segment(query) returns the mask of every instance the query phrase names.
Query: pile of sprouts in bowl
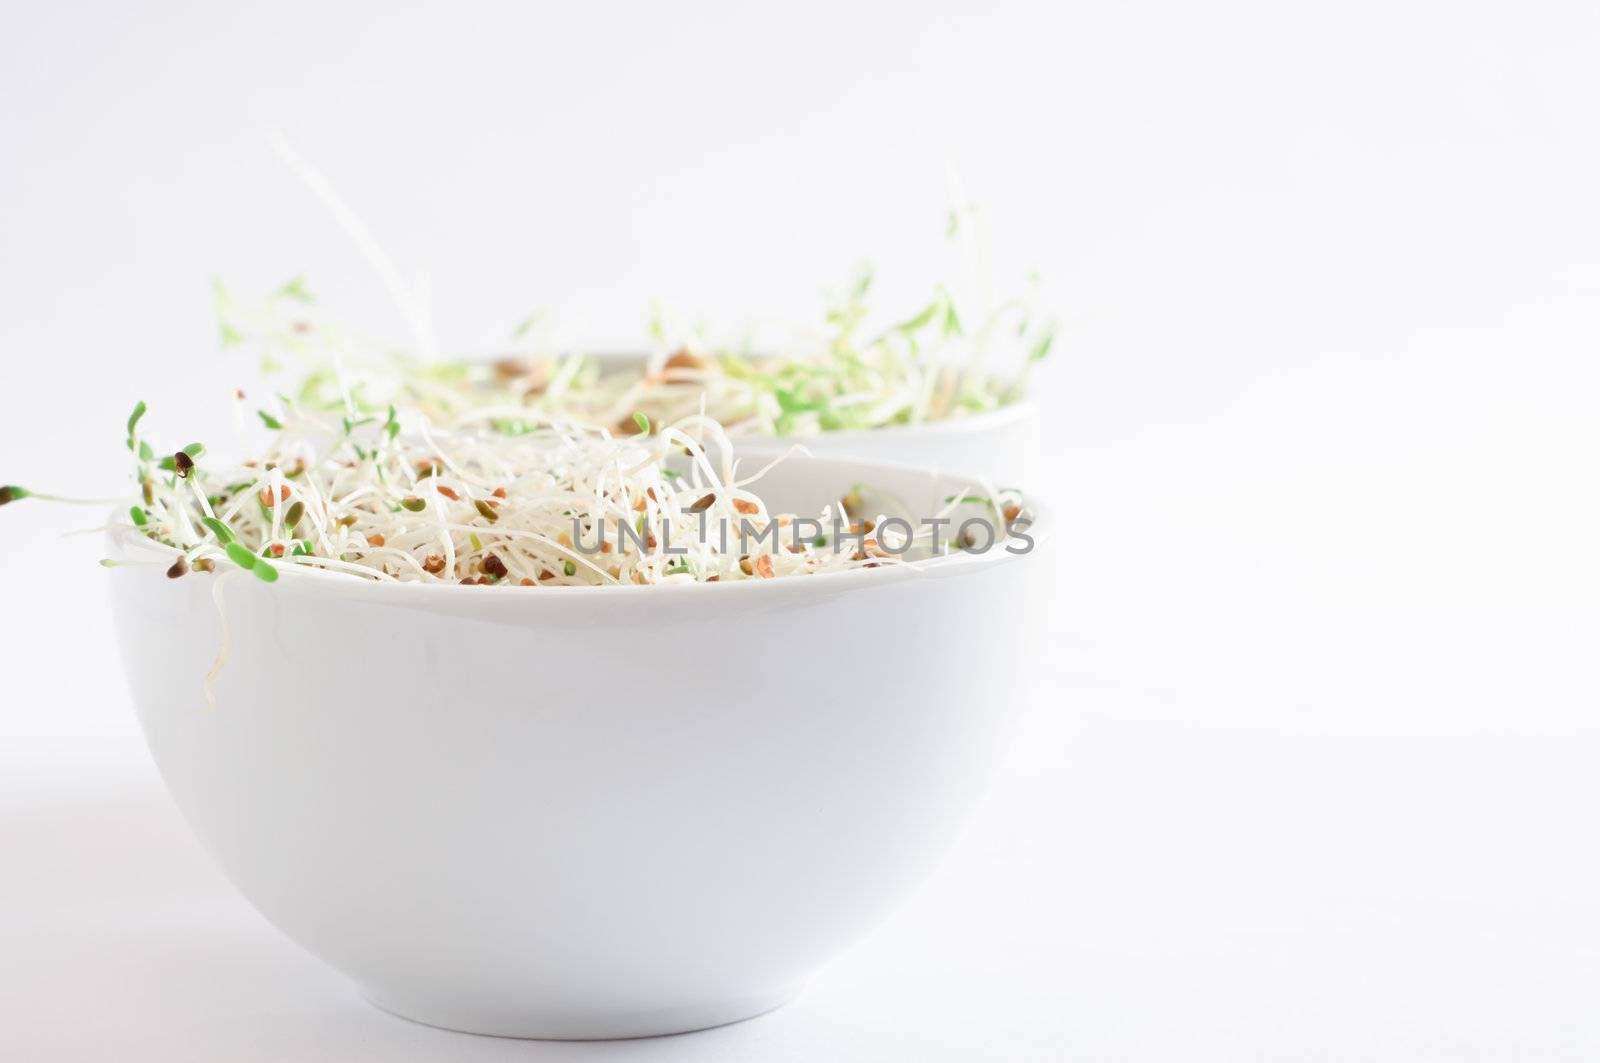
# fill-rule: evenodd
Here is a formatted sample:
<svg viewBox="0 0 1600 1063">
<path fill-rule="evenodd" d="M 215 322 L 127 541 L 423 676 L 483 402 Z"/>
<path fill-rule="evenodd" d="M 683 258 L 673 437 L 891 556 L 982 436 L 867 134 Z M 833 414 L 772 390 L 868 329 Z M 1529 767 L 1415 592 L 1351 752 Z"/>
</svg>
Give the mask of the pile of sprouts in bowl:
<svg viewBox="0 0 1600 1063">
<path fill-rule="evenodd" d="M 155 447 L 144 434 L 146 406 L 140 402 L 126 423 L 138 494 L 125 513 L 131 528 L 171 550 L 170 578 L 232 566 L 274 583 L 285 565 L 383 582 L 534 587 L 685 584 L 765 579 L 904 564 L 968 546 L 910 526 L 892 536 L 881 511 L 873 518 L 857 484 L 816 515 L 773 512 L 752 487 L 777 460 L 743 476 L 723 425 L 701 413 L 661 426 L 636 413 L 631 436 L 573 423 L 542 421 L 519 433 L 434 425 L 419 411 L 394 407 L 366 413 L 352 402 L 336 414 L 287 402 L 256 414 L 273 435 L 265 447 L 245 461 L 221 461 L 196 442 L 170 452 Z M 1004 519 L 1003 539 L 1023 510 L 1014 492 L 969 495 L 963 492 L 948 499 L 946 513 L 978 503 Z M 0 505 L 33 494 L 13 485 L 0 489 Z"/>
<path fill-rule="evenodd" d="M 175 553 L 167 573 L 174 578 L 231 565 L 272 583 L 285 565 L 376 581 L 537 587 L 676 584 L 761 579 L 903 564 L 974 545 L 940 540 L 936 524 L 963 506 L 983 508 L 993 537 L 1027 536 L 1020 493 L 965 489 L 946 499 L 948 509 L 893 540 L 882 512 L 873 517 L 857 486 L 815 515 L 775 513 L 752 488 L 765 470 L 741 477 L 731 441 L 749 435 L 793 437 L 937 422 L 993 411 L 1026 399 L 1030 372 L 1051 350 L 1056 327 L 1036 317 L 1033 295 L 961 305 L 945 284 L 908 315 L 883 321 L 869 313 L 870 273 L 829 302 L 823 325 L 775 347 L 713 341 L 705 329 L 684 329 L 658 306 L 646 354 L 628 360 L 566 349 L 543 333 L 537 315 L 524 321 L 494 358 L 439 360 L 424 305 L 331 186 L 279 138 L 277 150 L 322 199 L 372 263 L 412 328 L 416 348 L 405 352 L 368 341 L 323 313 L 299 277 L 254 305 L 216 287 L 222 346 L 255 350 L 268 377 L 297 374 L 272 411 L 257 411 L 272 440 L 249 460 L 223 461 L 196 443 L 164 452 L 143 436 L 143 402 L 126 422 L 139 497 L 126 511 L 132 528 Z M 948 235 L 966 240 L 969 264 L 984 262 L 973 207 L 952 210 Z M 0 506 L 29 496 L 70 501 L 12 486 L 0 486 Z M 730 544 L 729 526 L 776 547 L 747 551 L 743 535 Z M 988 293 L 981 276 L 970 288 Z"/>
<path fill-rule="evenodd" d="M 526 318 L 494 354 L 480 359 L 438 359 L 420 325 L 414 350 L 400 350 L 368 340 L 323 312 L 300 277 L 261 300 L 246 301 L 218 285 L 217 309 L 223 346 L 255 351 L 267 372 L 299 372 L 289 389 L 301 406 L 336 410 L 351 392 L 367 406 L 395 403 L 418 409 L 440 425 L 470 423 L 512 435 L 550 418 L 630 432 L 634 412 L 664 424 L 704 412 L 731 434 L 797 437 L 950 421 L 1015 405 L 1028 397 L 1030 374 L 1052 349 L 1057 328 L 1036 313 L 1034 291 L 1001 301 L 970 299 L 960 305 L 950 286 L 938 285 L 928 300 L 898 316 L 876 315 L 868 304 L 873 275 L 865 273 L 830 299 L 820 323 L 761 336 L 686 326 L 659 304 L 651 315 L 648 340 L 634 357 L 610 357 L 567 348 L 540 314 Z"/>
</svg>

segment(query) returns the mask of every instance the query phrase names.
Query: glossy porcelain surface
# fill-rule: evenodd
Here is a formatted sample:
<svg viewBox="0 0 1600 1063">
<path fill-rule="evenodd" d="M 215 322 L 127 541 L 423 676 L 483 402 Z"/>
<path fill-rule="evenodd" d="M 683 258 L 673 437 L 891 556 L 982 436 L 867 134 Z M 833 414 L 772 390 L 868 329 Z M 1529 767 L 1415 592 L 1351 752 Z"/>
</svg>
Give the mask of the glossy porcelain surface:
<svg viewBox="0 0 1600 1063">
<path fill-rule="evenodd" d="M 799 445 L 818 457 L 837 457 L 916 466 L 940 473 L 986 479 L 996 489 L 1026 486 L 1034 482 L 1038 445 L 1037 409 L 1030 400 L 989 412 L 957 419 L 906 426 L 891 426 L 872 430 L 827 432 L 801 437 L 740 437 L 739 448 L 745 454 L 773 454 Z"/>
<path fill-rule="evenodd" d="M 922 878 L 945 849 L 1001 748 L 1012 713 L 1011 681 L 1027 635 L 1008 622 L 1029 592 L 1036 556 L 995 552 L 914 568 L 684 587 L 537 588 L 383 585 L 296 569 L 269 586 L 239 572 L 165 579 L 162 550 L 125 529 L 111 533 L 116 555 L 139 563 L 110 570 L 116 622 L 138 715 L 165 782 L 199 837 L 240 891 L 287 935 L 356 981 L 378 1006 L 430 1024 L 498 1035 L 563 1038 L 627 1037 L 699 1028 L 755 1015 L 787 1000 L 820 965 L 865 933 Z M 773 474 L 763 494 L 804 513 L 855 482 L 872 481 L 923 509 L 959 483 L 906 469 L 819 460 L 788 462 Z M 230 648 L 208 708 L 203 681 L 225 637 Z"/>
</svg>

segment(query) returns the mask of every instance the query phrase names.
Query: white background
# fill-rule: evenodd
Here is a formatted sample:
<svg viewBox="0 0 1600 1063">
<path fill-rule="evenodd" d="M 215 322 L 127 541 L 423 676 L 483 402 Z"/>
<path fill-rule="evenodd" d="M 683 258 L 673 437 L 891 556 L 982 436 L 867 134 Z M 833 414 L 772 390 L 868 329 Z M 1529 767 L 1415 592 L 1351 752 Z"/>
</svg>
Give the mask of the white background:
<svg viewBox="0 0 1600 1063">
<path fill-rule="evenodd" d="M 703 1034 L 622 1045 L 521 1044 L 438 1032 L 379 1014 L 238 900 L 187 836 L 142 750 L 111 642 L 96 539 L 62 537 L 99 513 L 17 504 L 0 513 L 0 1050 L 13 1059 L 1138 1060 L 1575 1060 L 1600 1058 L 1600 877 L 1593 834 L 1600 789 L 1597 351 L 1600 347 L 1600 11 L 1588 3 L 1144 4 L 1052 5 L 137 5 L 4 4 L 0 28 L 0 481 L 103 496 L 121 491 L 122 419 L 138 397 L 173 443 L 224 437 L 237 366 L 218 355 L 208 284 L 217 275 L 251 291 L 307 271 L 317 292 L 363 326 L 402 334 L 377 281 L 263 138 L 280 129 L 328 174 L 408 271 L 425 273 L 445 345 L 483 350 L 534 306 L 554 307 L 594 342 L 635 341 L 654 295 L 713 317 L 800 316 L 862 259 L 907 304 L 939 275 L 948 168 L 985 204 L 1001 271 L 1039 270 L 1065 331 L 1042 387 L 1054 465 L 1039 485 L 1070 523 L 1042 626 L 1046 646 L 1015 758 L 942 873 L 880 932 L 825 971 L 798 1003 L 759 1020 Z"/>
</svg>

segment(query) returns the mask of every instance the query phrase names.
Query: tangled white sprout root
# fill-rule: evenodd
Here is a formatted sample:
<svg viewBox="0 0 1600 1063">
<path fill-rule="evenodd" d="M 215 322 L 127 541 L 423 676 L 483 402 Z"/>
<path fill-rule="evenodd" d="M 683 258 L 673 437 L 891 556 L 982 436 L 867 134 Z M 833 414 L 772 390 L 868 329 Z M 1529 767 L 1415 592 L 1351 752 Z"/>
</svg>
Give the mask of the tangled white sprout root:
<svg viewBox="0 0 1600 1063">
<path fill-rule="evenodd" d="M 281 419 L 263 415 L 277 435 L 256 459 L 232 466 L 215 463 L 197 446 L 158 463 L 131 421 L 129 446 L 136 453 L 143 503 L 133 507 L 132 518 L 146 535 L 183 552 L 170 575 L 232 563 L 274 580 L 276 565 L 306 566 L 381 581 L 539 586 L 683 583 L 768 578 L 903 563 L 868 536 L 873 522 L 853 517 L 859 549 L 849 550 L 788 534 L 797 516 L 772 512 L 750 486 L 766 469 L 740 480 L 731 445 L 720 423 L 697 414 L 649 433 L 617 438 L 604 429 L 543 421 L 519 436 L 461 428 L 439 431 L 415 413 L 341 417 L 290 407 Z M 777 549 L 741 552 L 740 525 L 769 536 L 777 524 Z M 843 503 L 809 517 L 831 527 L 836 516 L 852 521 Z"/>
</svg>

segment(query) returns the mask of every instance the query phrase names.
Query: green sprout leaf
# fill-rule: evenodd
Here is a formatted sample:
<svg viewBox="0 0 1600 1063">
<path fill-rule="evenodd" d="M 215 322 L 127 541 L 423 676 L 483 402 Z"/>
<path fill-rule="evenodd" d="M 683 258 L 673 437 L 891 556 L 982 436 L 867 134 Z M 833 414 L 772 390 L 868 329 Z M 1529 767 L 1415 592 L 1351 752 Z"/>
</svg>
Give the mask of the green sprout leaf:
<svg viewBox="0 0 1600 1063">
<path fill-rule="evenodd" d="M 649 331 L 652 338 L 658 345 L 664 345 L 667 341 L 664 317 L 664 308 L 658 300 L 652 303 Z"/>
<path fill-rule="evenodd" d="M 827 404 L 824 400 L 802 400 L 798 389 L 792 388 L 777 387 L 772 391 L 783 413 L 790 414 L 812 412 L 825 408 Z"/>
<path fill-rule="evenodd" d="M 917 332 L 931 323 L 941 307 L 943 300 L 942 295 L 934 299 L 918 314 L 897 326 L 896 331 L 904 333 Z"/>
<path fill-rule="evenodd" d="M 301 275 L 293 278 L 282 286 L 278 291 L 279 296 L 290 298 L 305 304 L 310 304 L 314 302 L 314 298 L 306 287 L 305 277 Z"/>
<path fill-rule="evenodd" d="M 284 428 L 281 422 L 270 414 L 263 410 L 257 410 L 258 416 L 267 428 L 276 431 L 280 431 Z"/>
<path fill-rule="evenodd" d="M 143 509 L 137 506 L 132 506 L 129 511 L 130 518 L 135 526 L 143 528 L 148 524 L 148 518 Z"/>
<path fill-rule="evenodd" d="M 135 434 L 138 423 L 147 411 L 147 404 L 142 400 L 137 402 L 127 421 L 128 447 L 130 451 L 135 450 Z"/>
<path fill-rule="evenodd" d="M 515 328 L 511 334 L 511 339 L 519 339 L 526 335 L 533 326 L 541 320 L 542 312 L 535 311 L 524 318 Z"/>
<path fill-rule="evenodd" d="M 235 541 L 231 541 L 225 544 L 226 555 L 237 565 L 246 570 L 254 570 L 260 560 L 254 553 Z"/>
<path fill-rule="evenodd" d="M 24 488 L 16 485 L 0 486 L 0 506 L 14 501 L 29 497 L 30 492 Z"/>
<path fill-rule="evenodd" d="M 646 435 L 650 434 L 650 422 L 647 416 L 640 412 L 633 413 L 633 421 L 638 427 L 640 433 Z"/>
<path fill-rule="evenodd" d="M 947 295 L 945 302 L 945 310 L 942 329 L 943 335 L 947 338 L 959 337 L 962 333 L 962 326 L 953 301 Z"/>
<path fill-rule="evenodd" d="M 275 582 L 278 578 L 278 573 L 272 563 L 263 559 L 257 559 L 257 563 L 249 569 L 257 578 L 267 583 Z"/>
<path fill-rule="evenodd" d="M 201 518 L 202 523 L 213 532 L 220 543 L 227 545 L 235 542 L 235 537 L 230 528 L 219 519 L 207 516 Z"/>
<path fill-rule="evenodd" d="M 1028 362 L 1037 362 L 1042 360 L 1048 355 L 1055 338 L 1055 333 L 1052 329 L 1044 334 L 1037 342 L 1028 355 Z"/>
</svg>

